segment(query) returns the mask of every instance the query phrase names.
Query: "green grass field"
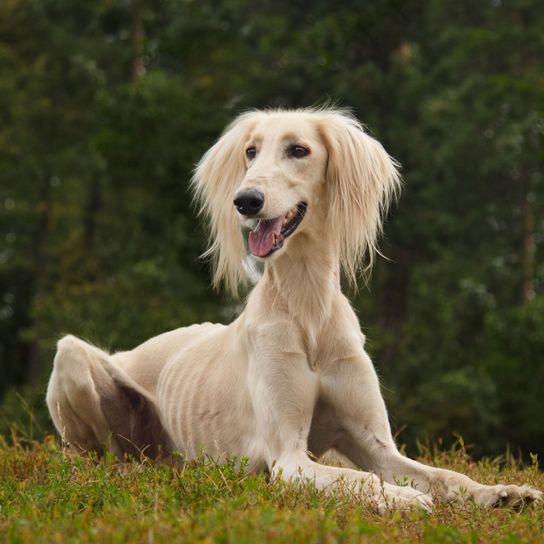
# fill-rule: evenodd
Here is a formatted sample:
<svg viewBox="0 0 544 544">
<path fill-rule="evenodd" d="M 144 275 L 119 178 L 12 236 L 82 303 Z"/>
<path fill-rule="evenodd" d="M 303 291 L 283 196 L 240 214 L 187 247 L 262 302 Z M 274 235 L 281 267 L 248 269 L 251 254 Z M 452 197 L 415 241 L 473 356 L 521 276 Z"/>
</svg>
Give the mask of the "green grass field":
<svg viewBox="0 0 544 544">
<path fill-rule="evenodd" d="M 309 486 L 301 487 L 269 481 L 265 475 L 246 475 L 233 464 L 218 466 L 209 461 L 172 465 L 148 462 L 121 463 L 110 457 L 99 460 L 75 455 L 61 448 L 52 437 L 40 442 L 16 441 L 10 445 L 0 437 L 0 542 L 203 542 L 255 543 L 260 542 L 310 543 L 325 542 L 505 542 L 544 542 L 544 504 L 526 507 L 520 512 L 508 509 L 485 510 L 472 504 L 462 507 L 446 504 L 437 505 L 432 515 L 416 512 L 402 514 L 393 512 L 381 517 L 358 504 L 354 499 L 328 497 Z M 485 483 L 528 483 L 544 489 L 544 475 L 536 466 L 520 468 L 511 463 L 492 461 L 472 462 L 461 447 L 444 453 L 424 454 L 423 461 L 461 471 Z"/>
</svg>

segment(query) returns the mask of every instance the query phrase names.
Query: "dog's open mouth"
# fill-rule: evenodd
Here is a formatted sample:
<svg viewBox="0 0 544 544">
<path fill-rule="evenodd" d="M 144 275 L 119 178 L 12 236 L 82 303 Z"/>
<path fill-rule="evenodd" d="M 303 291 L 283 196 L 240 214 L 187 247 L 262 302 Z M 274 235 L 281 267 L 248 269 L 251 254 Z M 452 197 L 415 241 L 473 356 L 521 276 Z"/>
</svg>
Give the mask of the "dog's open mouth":
<svg viewBox="0 0 544 544">
<path fill-rule="evenodd" d="M 307 207 L 307 203 L 301 202 L 284 215 L 273 219 L 261 219 L 253 230 L 249 233 L 249 248 L 252 254 L 257 257 L 267 257 L 282 247 L 285 239 L 295 231 L 304 217 Z"/>
</svg>

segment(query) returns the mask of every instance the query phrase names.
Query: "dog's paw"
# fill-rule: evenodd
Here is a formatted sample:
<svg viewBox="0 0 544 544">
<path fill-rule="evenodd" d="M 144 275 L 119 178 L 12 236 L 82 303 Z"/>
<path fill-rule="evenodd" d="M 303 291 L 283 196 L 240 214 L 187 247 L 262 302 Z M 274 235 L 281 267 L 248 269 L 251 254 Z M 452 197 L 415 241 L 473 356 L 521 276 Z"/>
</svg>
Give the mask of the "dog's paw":
<svg viewBox="0 0 544 544">
<path fill-rule="evenodd" d="M 471 495 L 474 501 L 478 504 L 489 507 L 500 507 L 504 506 L 516 508 L 520 508 L 527 504 L 535 503 L 544 499 L 544 493 L 528 485 L 517 486 L 517 485 L 499 485 L 490 486 L 480 486 L 472 491 Z"/>
<path fill-rule="evenodd" d="M 433 507 L 433 499 L 428 495 L 411 487 L 403 487 L 385 484 L 376 498 L 376 505 L 380 514 L 390 511 L 423 510 L 430 513 Z"/>
</svg>

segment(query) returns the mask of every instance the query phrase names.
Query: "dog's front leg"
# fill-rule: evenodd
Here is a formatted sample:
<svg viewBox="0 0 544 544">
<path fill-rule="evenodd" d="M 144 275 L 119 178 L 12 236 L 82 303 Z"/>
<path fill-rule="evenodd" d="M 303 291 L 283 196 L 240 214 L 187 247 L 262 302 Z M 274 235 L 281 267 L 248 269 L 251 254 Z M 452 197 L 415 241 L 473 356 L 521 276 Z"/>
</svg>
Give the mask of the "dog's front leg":
<svg viewBox="0 0 544 544">
<path fill-rule="evenodd" d="M 333 406 L 338 419 L 346 431 L 337 448 L 358 466 L 376 473 L 390 483 L 407 481 L 415 487 L 438 498 L 461 501 L 472 499 L 477 503 L 487 506 L 537 501 L 544 497 L 543 493 L 527 485 L 483 485 L 462 474 L 453 471 L 428 466 L 410 459 L 400 454 L 393 440 L 384 402 L 381 395 L 378 380 L 373 366 L 366 352 L 362 351 L 359 355 L 334 362 L 324 369 L 322 381 L 325 398 Z"/>
<path fill-rule="evenodd" d="M 256 439 L 265 453 L 267 464 L 272 476 L 292 481 L 306 481 L 314 483 L 317 488 L 341 493 L 346 492 L 382 512 L 389 508 L 402 509 L 418 507 L 430 510 L 433 504 L 430 497 L 409 487 L 401 487 L 382 482 L 375 474 L 342 468 L 325 466 L 310 459 L 307 452 L 309 431 L 319 392 L 319 380 L 317 374 L 310 368 L 296 336 L 289 336 L 290 323 L 283 323 L 277 326 L 267 325 L 253 331 L 250 341 L 250 352 L 248 374 L 248 382 L 256 419 Z"/>
</svg>

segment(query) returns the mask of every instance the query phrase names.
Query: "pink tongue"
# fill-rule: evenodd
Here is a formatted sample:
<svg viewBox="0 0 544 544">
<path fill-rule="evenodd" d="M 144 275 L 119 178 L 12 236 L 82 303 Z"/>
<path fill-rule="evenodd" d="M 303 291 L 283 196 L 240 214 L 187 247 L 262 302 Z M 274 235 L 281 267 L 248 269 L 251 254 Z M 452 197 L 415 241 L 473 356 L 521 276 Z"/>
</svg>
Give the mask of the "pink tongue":
<svg viewBox="0 0 544 544">
<path fill-rule="evenodd" d="M 252 254 L 258 257 L 265 257 L 271 250 L 274 245 L 275 239 L 279 238 L 283 221 L 283 216 L 276 219 L 266 220 L 260 220 L 255 230 L 250 232 L 249 237 L 249 248 Z"/>
</svg>

